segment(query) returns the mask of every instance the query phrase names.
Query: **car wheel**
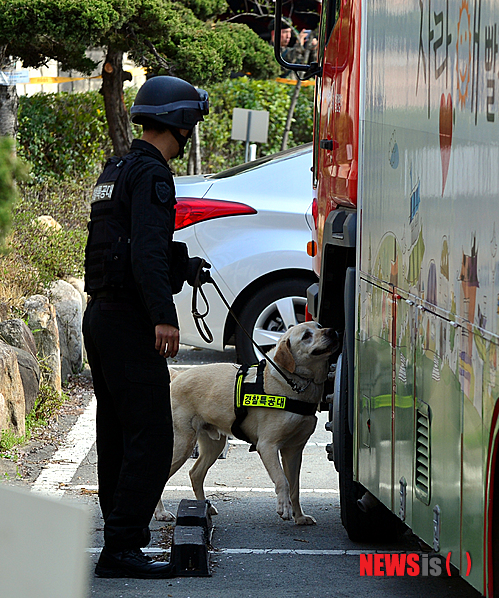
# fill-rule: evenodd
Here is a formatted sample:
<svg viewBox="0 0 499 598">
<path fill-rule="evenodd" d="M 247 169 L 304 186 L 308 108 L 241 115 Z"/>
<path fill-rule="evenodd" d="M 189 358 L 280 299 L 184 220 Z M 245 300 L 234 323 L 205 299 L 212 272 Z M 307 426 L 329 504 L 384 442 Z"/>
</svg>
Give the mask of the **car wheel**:
<svg viewBox="0 0 499 598">
<path fill-rule="evenodd" d="M 306 292 L 311 283 L 304 279 L 286 279 L 265 286 L 252 296 L 242 308 L 239 318 L 241 324 L 265 353 L 272 349 L 288 328 L 301 322 L 305 321 Z M 263 359 L 263 355 L 254 346 L 246 334 L 236 325 L 235 339 L 237 358 L 240 363 L 254 364 Z"/>
</svg>

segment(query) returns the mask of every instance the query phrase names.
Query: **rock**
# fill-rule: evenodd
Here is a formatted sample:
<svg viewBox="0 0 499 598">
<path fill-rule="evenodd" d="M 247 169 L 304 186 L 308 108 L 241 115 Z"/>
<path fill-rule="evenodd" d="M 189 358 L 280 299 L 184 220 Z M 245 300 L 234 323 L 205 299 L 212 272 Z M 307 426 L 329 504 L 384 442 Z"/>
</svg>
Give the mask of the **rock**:
<svg viewBox="0 0 499 598">
<path fill-rule="evenodd" d="M 42 366 L 42 375 L 52 389 L 58 392 L 61 392 L 61 370 L 60 349 L 59 332 L 57 322 L 56 310 L 54 306 L 50 304 L 48 298 L 41 295 L 35 295 L 25 300 L 24 307 L 28 315 L 28 325 L 34 336 L 38 354 L 41 360 Z"/>
<path fill-rule="evenodd" d="M 82 310 L 84 311 L 88 302 L 88 298 L 87 294 L 84 290 L 85 285 L 84 280 L 74 277 L 68 277 L 66 281 L 70 284 L 79 292 L 82 299 Z"/>
<path fill-rule="evenodd" d="M 83 279 L 79 279 L 75 277 L 70 277 L 66 279 L 80 294 L 82 301 L 82 313 L 85 312 L 89 297 L 88 296 L 84 289 L 85 284 Z M 87 362 L 87 358 L 85 346 L 83 341 L 82 346 L 82 356 L 83 362 Z"/>
<path fill-rule="evenodd" d="M 29 352 L 32 356 L 36 358 L 36 345 L 34 337 L 31 331 L 22 319 L 11 319 L 4 322 L 0 322 L 0 339 L 9 345 L 23 350 Z"/>
<path fill-rule="evenodd" d="M 28 414 L 34 407 L 40 386 L 40 369 L 37 361 L 32 354 L 19 348 L 13 347 L 17 357 L 18 365 L 23 387 L 25 406 L 25 413 Z"/>
<path fill-rule="evenodd" d="M 25 405 L 24 392 L 15 349 L 0 341 L 0 430 L 10 430 L 19 436 L 25 435 Z"/>
<path fill-rule="evenodd" d="M 40 226 L 48 231 L 51 229 L 54 231 L 58 231 L 62 229 L 62 226 L 52 217 L 48 215 L 42 215 L 38 217 L 37 216 L 36 220 L 40 225 Z"/>
<path fill-rule="evenodd" d="M 11 315 L 11 310 L 10 306 L 6 303 L 4 302 L 0 302 L 0 322 L 3 321 L 8 320 Z"/>
<path fill-rule="evenodd" d="M 70 373 L 80 373 L 83 361 L 82 324 L 82 299 L 78 290 L 68 282 L 62 280 L 58 280 L 51 285 L 49 291 L 49 296 L 51 303 L 55 306 L 59 327 L 62 373 L 62 377 L 64 381 Z"/>
<path fill-rule="evenodd" d="M 61 372 L 61 380 L 63 383 L 68 380 L 72 373 L 73 373 L 71 364 L 70 353 L 68 345 L 67 336 L 65 333 L 65 326 L 58 314 L 57 316 L 57 323 L 59 331 L 59 346 L 60 350 Z"/>
</svg>

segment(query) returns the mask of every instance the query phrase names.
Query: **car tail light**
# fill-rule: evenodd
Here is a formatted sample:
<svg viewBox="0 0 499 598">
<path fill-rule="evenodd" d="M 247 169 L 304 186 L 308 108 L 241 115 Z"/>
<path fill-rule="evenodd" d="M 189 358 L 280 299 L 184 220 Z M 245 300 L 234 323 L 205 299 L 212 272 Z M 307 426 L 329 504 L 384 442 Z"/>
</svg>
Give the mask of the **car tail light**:
<svg viewBox="0 0 499 598">
<path fill-rule="evenodd" d="M 256 210 L 248 205 L 236 202 L 210 199 L 188 198 L 177 198 L 176 211 L 175 230 L 179 230 L 196 223 L 212 219 L 230 216 L 252 214 L 257 214 Z"/>
</svg>

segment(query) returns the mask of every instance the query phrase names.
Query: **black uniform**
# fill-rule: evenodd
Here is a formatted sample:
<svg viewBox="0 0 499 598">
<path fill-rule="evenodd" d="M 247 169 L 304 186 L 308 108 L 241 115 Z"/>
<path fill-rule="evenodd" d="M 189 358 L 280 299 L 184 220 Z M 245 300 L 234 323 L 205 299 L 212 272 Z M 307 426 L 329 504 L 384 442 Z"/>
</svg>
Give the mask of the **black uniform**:
<svg viewBox="0 0 499 598">
<path fill-rule="evenodd" d="M 123 159 L 113 158 L 108 162 L 94 189 L 86 255 L 85 288 L 92 298 L 85 313 L 83 327 L 86 348 L 97 400 L 97 438 L 99 498 L 105 524 L 104 528 L 105 546 L 116 551 L 144 547 L 150 540 L 149 523 L 168 477 L 173 449 L 173 433 L 169 391 L 169 374 L 166 361 L 155 348 L 155 325 L 168 324 L 179 328 L 173 299 L 170 269 L 175 215 L 175 194 L 172 174 L 161 153 L 153 145 L 141 140 L 134 140 L 130 152 Z"/>
</svg>

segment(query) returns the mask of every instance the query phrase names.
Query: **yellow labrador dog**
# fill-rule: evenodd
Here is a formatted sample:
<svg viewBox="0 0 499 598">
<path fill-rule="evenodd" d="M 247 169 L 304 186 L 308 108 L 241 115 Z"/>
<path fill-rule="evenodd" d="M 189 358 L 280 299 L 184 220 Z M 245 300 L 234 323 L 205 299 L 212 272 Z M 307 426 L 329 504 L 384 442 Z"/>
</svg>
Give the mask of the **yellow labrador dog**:
<svg viewBox="0 0 499 598">
<path fill-rule="evenodd" d="M 175 441 L 170 477 L 185 463 L 192 453 L 197 441 L 200 455 L 189 472 L 194 493 L 198 500 L 205 500 L 203 485 L 207 472 L 223 450 L 235 419 L 234 392 L 238 367 L 231 364 L 221 363 L 196 367 L 174 376 L 171 385 L 171 396 Z M 277 513 L 285 520 L 293 519 L 297 525 L 309 525 L 317 523 L 314 518 L 303 513 L 299 499 L 299 480 L 303 449 L 316 426 L 316 415 L 302 415 L 283 410 L 264 407 L 249 407 L 247 416 L 241 424 L 242 431 L 255 446 L 274 485 L 277 496 Z M 328 372 L 328 358 L 337 347 L 336 335 L 332 329 L 323 329 L 314 322 L 305 322 L 289 328 L 270 355 L 273 360 L 303 392 L 294 392 L 274 367 L 267 362 L 264 373 L 264 390 L 267 395 L 282 396 L 316 405 L 320 402 Z M 160 499 L 155 512 L 156 520 L 170 520 L 173 516 L 166 512 Z M 213 505 L 210 513 L 218 514 Z"/>
</svg>

